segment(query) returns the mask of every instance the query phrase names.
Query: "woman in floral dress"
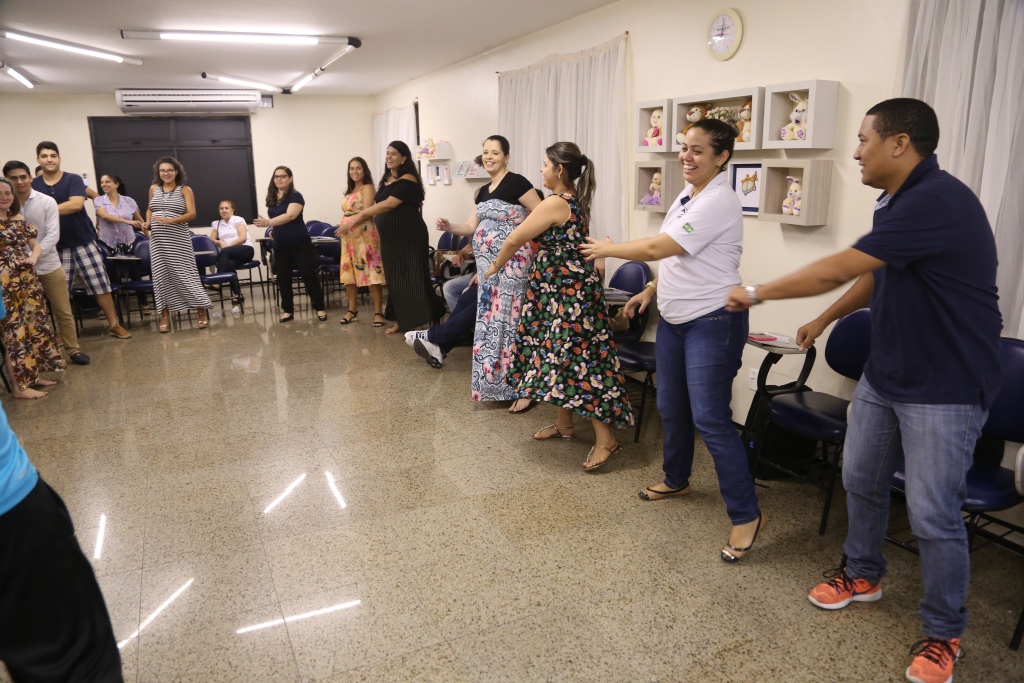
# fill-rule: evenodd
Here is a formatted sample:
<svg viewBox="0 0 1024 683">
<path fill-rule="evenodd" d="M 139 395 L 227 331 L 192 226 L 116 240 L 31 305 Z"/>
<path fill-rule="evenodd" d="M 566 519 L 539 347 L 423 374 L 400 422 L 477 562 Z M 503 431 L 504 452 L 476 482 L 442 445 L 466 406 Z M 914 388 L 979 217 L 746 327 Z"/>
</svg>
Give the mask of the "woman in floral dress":
<svg viewBox="0 0 1024 683">
<path fill-rule="evenodd" d="M 348 164 L 348 185 L 342 207 L 345 216 L 335 234 L 341 239 L 341 258 L 340 279 L 346 290 L 348 302 L 348 311 L 339 323 L 345 325 L 351 323 L 358 314 L 356 304 L 359 287 L 368 287 L 375 307 L 373 327 L 381 327 L 384 323 L 382 304 L 382 286 L 386 283 L 380 252 L 380 238 L 373 220 L 369 219 L 357 225 L 351 222 L 350 218 L 374 204 L 374 190 L 372 176 L 365 161 L 360 157 L 354 157 Z"/>
<path fill-rule="evenodd" d="M 471 395 L 473 401 L 514 401 L 509 412 L 523 413 L 533 404 L 530 399 L 520 399 L 517 390 L 509 384 L 507 374 L 511 361 L 522 301 L 528 286 L 528 274 L 534 251 L 532 243 L 526 243 L 509 260 L 496 276 L 480 287 L 474 338 Z M 498 134 L 485 139 L 481 160 L 492 180 L 476 194 L 477 209 L 465 224 L 451 224 L 446 218 L 439 218 L 436 224 L 438 229 L 464 236 L 472 235 L 474 255 L 478 269 L 485 269 L 492 263 L 508 236 L 542 200 L 541 195 L 524 176 L 507 171 L 510 147 L 507 139 Z"/>
<path fill-rule="evenodd" d="M 534 434 L 534 439 L 569 438 L 574 434 L 572 415 L 576 411 L 591 420 L 597 439 L 582 466 L 589 471 L 602 466 L 620 447 L 609 427 L 624 428 L 633 424 L 633 416 L 612 338 L 600 276 L 578 251 L 588 235 L 589 211 L 595 185 L 593 165 L 574 143 L 560 142 L 547 148 L 541 170 L 545 186 L 553 191 L 507 239 L 484 277 L 491 279 L 523 244 L 536 238 L 539 245 L 530 271 L 529 286 L 523 304 L 509 377 L 523 397 L 550 402 L 560 407 L 555 422 Z"/>
<path fill-rule="evenodd" d="M 7 314 L 0 323 L 0 337 L 6 350 L 7 362 L 14 385 L 13 396 L 17 398 L 34 399 L 46 397 L 46 392 L 36 390 L 32 386 L 53 386 L 56 382 L 39 378 L 39 372 L 66 370 L 66 364 L 58 346 L 48 317 L 44 291 L 34 271 L 34 266 L 42 251 L 36 239 L 37 230 L 20 215 L 20 205 L 9 180 L 0 178 L 0 286 Z"/>
</svg>

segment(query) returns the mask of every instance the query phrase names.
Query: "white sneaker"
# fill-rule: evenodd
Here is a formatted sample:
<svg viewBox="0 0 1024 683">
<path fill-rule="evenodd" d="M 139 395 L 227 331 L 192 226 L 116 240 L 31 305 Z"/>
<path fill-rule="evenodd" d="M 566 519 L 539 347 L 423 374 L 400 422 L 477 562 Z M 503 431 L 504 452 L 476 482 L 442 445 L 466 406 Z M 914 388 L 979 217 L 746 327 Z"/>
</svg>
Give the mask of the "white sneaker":
<svg viewBox="0 0 1024 683">
<path fill-rule="evenodd" d="M 417 338 L 414 343 L 414 348 L 417 354 L 424 358 L 430 366 L 436 369 L 441 369 L 443 362 L 443 355 L 439 347 L 435 344 L 427 340 L 425 336 L 422 338 Z"/>
<path fill-rule="evenodd" d="M 404 338 L 406 344 L 410 347 L 414 348 L 415 341 L 418 339 L 427 339 L 427 331 L 410 331 L 405 333 Z"/>
</svg>

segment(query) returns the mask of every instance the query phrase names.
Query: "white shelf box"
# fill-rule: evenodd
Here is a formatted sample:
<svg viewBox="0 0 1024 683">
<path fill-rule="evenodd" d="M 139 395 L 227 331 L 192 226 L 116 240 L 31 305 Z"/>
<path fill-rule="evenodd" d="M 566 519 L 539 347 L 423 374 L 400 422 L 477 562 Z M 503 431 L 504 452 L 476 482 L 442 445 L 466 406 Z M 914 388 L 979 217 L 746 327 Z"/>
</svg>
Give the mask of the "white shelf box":
<svg viewBox="0 0 1024 683">
<path fill-rule="evenodd" d="M 762 184 L 758 220 L 809 227 L 826 225 L 828 218 L 830 190 L 833 164 L 832 160 L 807 159 L 762 159 Z M 783 214 L 783 202 L 787 199 L 790 183 L 787 177 L 794 177 L 801 180 L 801 206 L 799 215 Z"/>
<path fill-rule="evenodd" d="M 634 183 L 634 209 L 659 213 L 666 213 L 671 203 L 682 191 L 685 186 L 681 167 L 677 160 L 665 160 L 641 161 L 635 162 Z M 650 195 L 650 188 L 656 173 L 660 173 L 662 186 L 659 204 L 644 203 L 645 196 Z"/>
<path fill-rule="evenodd" d="M 417 159 L 424 161 L 436 162 L 446 161 L 450 161 L 452 156 L 451 144 L 448 142 L 439 142 L 434 144 L 436 148 L 433 156 L 423 156 L 417 155 Z"/>
<path fill-rule="evenodd" d="M 839 81 L 809 80 L 767 86 L 765 94 L 763 139 L 762 146 L 766 149 L 833 149 L 835 142 L 839 87 Z M 790 96 L 794 93 L 806 96 L 808 114 L 805 139 L 799 140 L 782 140 L 782 129 L 790 122 L 790 115 L 795 105 Z"/>
<path fill-rule="evenodd" d="M 672 129 L 671 112 L 671 101 L 666 99 L 641 102 L 636 105 L 635 149 L 636 153 L 645 153 L 666 152 L 670 151 L 670 137 Z M 647 133 L 652 127 L 651 123 L 652 113 L 659 109 L 662 111 L 661 139 L 663 144 L 659 145 L 645 144 L 647 140 Z"/>
<path fill-rule="evenodd" d="M 672 99 L 672 120 L 676 124 L 671 133 L 671 151 L 680 152 L 682 145 L 676 136 L 690 123 L 687 116 L 692 106 L 705 105 L 709 110 L 718 107 L 727 107 L 738 111 L 750 102 L 750 128 L 746 141 L 742 142 L 737 139 L 734 149 L 737 151 L 761 149 L 762 129 L 765 87 L 751 87 L 739 89 L 679 97 Z M 741 122 L 737 120 L 736 125 L 741 128 Z"/>
</svg>

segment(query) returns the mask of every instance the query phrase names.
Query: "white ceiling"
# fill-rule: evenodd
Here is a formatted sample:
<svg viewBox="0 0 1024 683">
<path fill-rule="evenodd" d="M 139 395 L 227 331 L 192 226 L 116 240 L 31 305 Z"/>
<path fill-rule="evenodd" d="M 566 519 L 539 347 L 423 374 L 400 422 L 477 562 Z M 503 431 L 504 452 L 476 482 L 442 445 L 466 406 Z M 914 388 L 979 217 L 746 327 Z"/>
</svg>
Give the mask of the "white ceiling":
<svg viewBox="0 0 1024 683">
<path fill-rule="evenodd" d="M 615 1 L 611 0 L 514 0 L 362 0 L 295 0 L 271 3 L 248 0 L 176 0 L 168 3 L 149 0 L 0 0 L 0 26 L 143 59 L 143 67 L 120 64 L 0 38 L 0 59 L 26 75 L 37 87 L 31 92 L 5 73 L 0 73 L 0 93 L 111 93 L 121 87 L 205 88 L 222 86 L 199 76 L 204 71 L 290 86 L 338 51 L 343 46 L 252 46 L 121 39 L 121 29 L 199 30 L 353 36 L 363 40 L 363 46 L 343 57 L 296 95 L 372 95 Z"/>
</svg>

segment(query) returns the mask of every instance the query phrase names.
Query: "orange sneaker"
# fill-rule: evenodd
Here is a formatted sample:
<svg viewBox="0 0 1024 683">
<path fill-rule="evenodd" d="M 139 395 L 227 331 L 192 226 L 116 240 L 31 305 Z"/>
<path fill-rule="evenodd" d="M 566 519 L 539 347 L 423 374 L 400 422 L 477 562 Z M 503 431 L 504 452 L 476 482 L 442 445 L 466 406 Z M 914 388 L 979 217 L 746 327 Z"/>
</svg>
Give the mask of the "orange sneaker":
<svg viewBox="0 0 1024 683">
<path fill-rule="evenodd" d="M 906 672 L 906 678 L 913 683 L 951 683 L 953 679 L 953 666 L 962 657 L 964 652 L 960 645 L 960 638 L 946 640 L 931 638 L 917 642 L 911 649 L 910 654 L 915 656 Z"/>
<path fill-rule="evenodd" d="M 846 573 L 844 568 L 824 573 L 826 577 L 835 572 L 834 578 L 813 588 L 808 597 L 811 602 L 820 608 L 832 610 L 844 608 L 852 601 L 871 602 L 881 599 L 882 595 L 880 583 L 873 584 L 863 579 L 851 579 Z"/>
</svg>

